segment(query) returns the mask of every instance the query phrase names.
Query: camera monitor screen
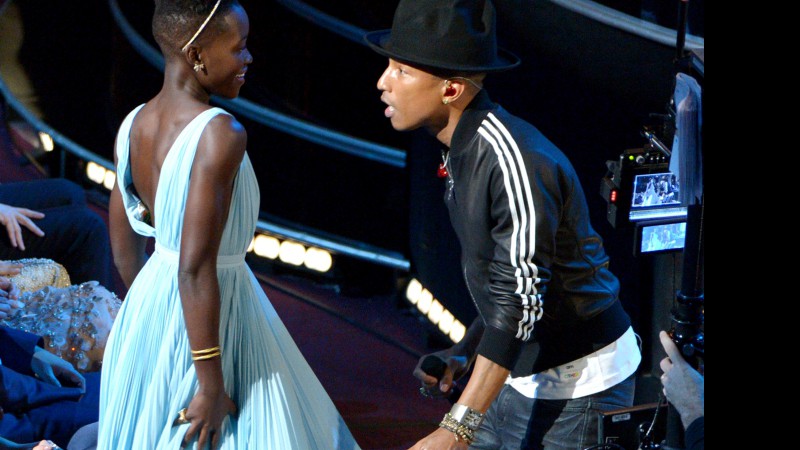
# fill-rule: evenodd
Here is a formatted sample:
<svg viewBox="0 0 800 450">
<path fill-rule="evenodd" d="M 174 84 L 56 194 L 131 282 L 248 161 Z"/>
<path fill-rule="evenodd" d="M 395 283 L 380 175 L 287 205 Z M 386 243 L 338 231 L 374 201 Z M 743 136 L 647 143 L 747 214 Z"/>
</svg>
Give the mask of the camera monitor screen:
<svg viewBox="0 0 800 450">
<path fill-rule="evenodd" d="M 661 219 L 682 218 L 686 216 L 686 207 L 681 206 L 680 191 L 676 177 L 670 172 L 635 175 L 629 220 L 634 221 Z"/>
<path fill-rule="evenodd" d="M 648 224 L 644 223 L 640 224 L 638 232 L 636 245 L 639 254 L 683 249 L 686 235 L 686 221 L 681 222 Z"/>
</svg>

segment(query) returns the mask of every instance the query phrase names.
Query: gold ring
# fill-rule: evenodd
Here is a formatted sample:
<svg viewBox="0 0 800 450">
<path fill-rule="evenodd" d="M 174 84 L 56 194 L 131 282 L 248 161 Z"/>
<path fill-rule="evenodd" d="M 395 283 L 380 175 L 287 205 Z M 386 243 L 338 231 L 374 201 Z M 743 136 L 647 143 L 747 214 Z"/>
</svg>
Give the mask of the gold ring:
<svg viewBox="0 0 800 450">
<path fill-rule="evenodd" d="M 182 408 L 178 413 L 178 417 L 176 418 L 174 423 L 180 425 L 190 423 L 190 420 L 186 417 L 187 409 L 188 408 Z"/>
</svg>

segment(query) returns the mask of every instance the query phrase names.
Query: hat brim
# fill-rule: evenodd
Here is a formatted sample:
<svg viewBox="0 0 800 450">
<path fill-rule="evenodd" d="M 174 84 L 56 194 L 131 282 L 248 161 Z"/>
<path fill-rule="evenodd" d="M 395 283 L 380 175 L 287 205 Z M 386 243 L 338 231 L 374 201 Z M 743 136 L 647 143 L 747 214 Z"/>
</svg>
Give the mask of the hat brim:
<svg viewBox="0 0 800 450">
<path fill-rule="evenodd" d="M 449 64 L 439 61 L 429 60 L 413 55 L 402 54 L 385 47 L 388 41 L 391 33 L 391 29 L 385 30 L 378 30 L 365 34 L 364 39 L 369 46 L 375 51 L 383 56 L 407 63 L 413 65 L 419 65 L 435 69 L 482 73 L 485 72 L 498 72 L 512 69 L 520 64 L 520 59 L 511 52 L 498 47 L 498 54 L 496 60 L 489 65 L 479 66 L 470 65 L 466 66 Z"/>
</svg>

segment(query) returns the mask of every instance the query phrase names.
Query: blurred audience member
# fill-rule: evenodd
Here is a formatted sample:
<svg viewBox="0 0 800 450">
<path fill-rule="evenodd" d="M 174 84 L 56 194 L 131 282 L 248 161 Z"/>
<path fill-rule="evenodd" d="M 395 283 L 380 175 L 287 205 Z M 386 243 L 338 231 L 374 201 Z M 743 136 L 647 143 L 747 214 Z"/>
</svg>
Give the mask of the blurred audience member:
<svg viewBox="0 0 800 450">
<path fill-rule="evenodd" d="M 112 283 L 110 261 L 111 253 L 107 227 L 101 218 L 87 207 L 85 194 L 81 187 L 65 179 L 45 179 L 31 181 L 0 184 L 0 225 L 6 228 L 6 233 L 0 233 L 0 260 L 16 260 L 36 258 L 46 258 L 54 260 L 66 268 L 75 284 L 94 280 L 107 287 Z M 6 272 L 11 276 L 16 274 Z"/>
<path fill-rule="evenodd" d="M 36 442 L 47 438 L 64 447 L 76 431 L 83 426 L 98 421 L 99 389 L 100 375 L 96 372 L 82 375 L 69 363 L 43 349 L 44 342 L 39 336 L 0 326 L 0 436 L 7 440 L 15 442 Z M 0 277 L 0 298 L 12 298 L 18 295 L 18 291 L 6 277 Z"/>
<path fill-rule="evenodd" d="M 64 359 L 83 372 L 100 370 L 107 340 L 115 318 L 121 306 L 121 300 L 113 293 L 95 281 L 90 281 L 77 285 L 58 287 L 46 285 L 35 291 L 26 292 L 19 288 L 17 294 L 6 296 L 0 296 L 0 325 L 41 336 L 44 342 L 43 348 Z M 7 271 L 0 261 L 0 276 L 5 276 Z M 16 277 L 9 280 L 15 283 Z M 30 284 L 39 285 L 38 281 Z"/>
</svg>

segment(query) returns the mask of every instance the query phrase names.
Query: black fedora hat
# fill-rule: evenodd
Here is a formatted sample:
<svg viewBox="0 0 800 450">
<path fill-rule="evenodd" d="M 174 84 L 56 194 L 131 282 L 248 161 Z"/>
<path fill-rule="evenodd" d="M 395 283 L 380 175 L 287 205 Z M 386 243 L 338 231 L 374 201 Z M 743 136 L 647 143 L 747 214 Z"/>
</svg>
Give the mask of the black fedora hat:
<svg viewBox="0 0 800 450">
<path fill-rule="evenodd" d="M 497 47 L 495 27 L 495 9 L 490 0 L 401 0 L 396 10 L 391 29 L 370 32 L 365 35 L 365 40 L 379 54 L 400 61 L 432 68 L 465 72 L 495 72 L 514 68 L 520 63 L 519 58 L 510 52 Z"/>
</svg>

